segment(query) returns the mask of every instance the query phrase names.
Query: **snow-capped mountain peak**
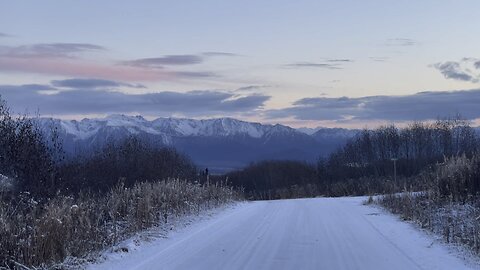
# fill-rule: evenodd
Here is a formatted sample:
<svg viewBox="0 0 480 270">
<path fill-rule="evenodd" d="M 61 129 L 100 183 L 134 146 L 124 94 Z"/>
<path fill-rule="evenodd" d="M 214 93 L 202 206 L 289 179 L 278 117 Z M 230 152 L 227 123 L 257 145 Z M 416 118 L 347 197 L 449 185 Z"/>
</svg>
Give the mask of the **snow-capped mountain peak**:
<svg viewBox="0 0 480 270">
<path fill-rule="evenodd" d="M 104 118 L 90 119 L 86 118 L 80 121 L 74 120 L 63 120 L 48 118 L 44 118 L 40 119 L 40 124 L 45 127 L 52 126 L 56 126 L 58 130 L 68 136 L 72 136 L 74 140 L 84 140 L 96 135 L 98 133 L 107 129 L 116 130 L 122 130 L 130 134 L 135 134 L 160 135 L 164 137 L 189 137 L 194 136 L 217 137 L 244 136 L 256 139 L 278 135 L 306 135 L 314 137 L 319 135 L 330 137 L 351 137 L 357 131 L 343 129 L 317 128 L 304 128 L 294 129 L 290 127 L 278 124 L 274 125 L 256 123 L 243 121 L 231 118 L 202 119 L 204 120 L 181 118 L 160 118 L 150 121 L 141 116 L 130 116 L 118 114 L 114 114 Z"/>
<path fill-rule="evenodd" d="M 302 127 L 295 129 L 300 132 L 304 133 L 308 135 L 311 135 L 318 131 L 319 130 L 323 128 L 321 127 L 312 128 L 306 127 Z"/>
<path fill-rule="evenodd" d="M 111 115 L 104 118 L 76 120 L 63 120 L 48 118 L 39 119 L 40 128 L 49 136 L 55 128 L 67 154 L 86 154 L 111 142 L 119 141 L 132 135 L 138 136 L 156 145 L 163 146 L 167 145 L 173 147 L 189 156 L 200 166 L 217 166 L 217 171 L 225 171 L 243 166 L 251 162 L 268 159 L 293 159 L 314 161 L 320 156 L 324 156 L 333 151 L 350 137 L 354 136 L 355 131 L 323 128 L 312 134 L 308 135 L 290 127 L 278 124 L 272 125 L 248 122 L 230 118 L 207 119 L 203 120 L 178 118 L 161 118 L 149 120 L 139 116 Z"/>
<path fill-rule="evenodd" d="M 166 132 L 172 133 L 177 136 L 223 136 L 246 135 L 255 138 L 261 138 L 265 132 L 265 126 L 258 123 L 251 123 L 229 118 L 224 118 L 200 120 L 173 118 L 159 118 L 151 122 L 154 126 Z"/>
<path fill-rule="evenodd" d="M 93 136 L 103 129 L 126 129 L 129 133 L 134 134 L 143 133 L 153 135 L 159 135 L 179 137 L 200 136 L 218 137 L 239 136 L 245 136 L 253 138 L 258 138 L 278 132 L 284 133 L 288 132 L 299 133 L 294 129 L 281 125 L 265 125 L 258 123 L 247 122 L 231 118 L 222 118 L 201 120 L 181 118 L 159 118 L 151 121 L 147 120 L 141 116 L 131 116 L 115 114 L 104 118 L 92 119 L 84 119 L 80 121 L 72 120 L 62 120 L 45 118 L 40 120 L 43 126 L 48 122 L 51 125 L 57 125 L 60 131 L 78 140 L 83 140 Z"/>
</svg>

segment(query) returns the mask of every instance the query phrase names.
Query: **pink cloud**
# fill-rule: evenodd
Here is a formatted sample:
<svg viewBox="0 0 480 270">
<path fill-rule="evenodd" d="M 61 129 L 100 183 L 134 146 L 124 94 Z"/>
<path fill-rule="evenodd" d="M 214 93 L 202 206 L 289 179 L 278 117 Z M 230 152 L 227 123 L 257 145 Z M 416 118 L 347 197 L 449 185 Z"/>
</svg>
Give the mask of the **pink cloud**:
<svg viewBox="0 0 480 270">
<path fill-rule="evenodd" d="M 15 72 L 70 76 L 82 78 L 94 78 L 119 81 L 156 81 L 190 79 L 212 77 L 217 76 L 211 72 L 193 71 L 177 71 L 166 69 L 157 65 L 161 63 L 168 64 L 194 64 L 203 61 L 202 57 L 197 55 L 172 55 L 164 57 L 135 60 L 133 62 L 141 61 L 142 65 L 131 65 L 132 61 L 104 62 L 100 62 L 93 60 L 96 58 L 82 58 L 78 56 L 88 53 L 105 51 L 107 49 L 99 45 L 84 43 L 48 43 L 44 44 L 37 44 L 25 45 L 13 47 L 0 45 L 0 70 L 6 72 Z"/>
<path fill-rule="evenodd" d="M 131 81 L 152 81 L 171 80 L 178 77 L 175 72 L 155 69 L 150 69 L 118 65 L 110 65 L 77 59 L 55 58 L 39 58 L 35 57 L 23 58 L 0 56 L 0 70 L 8 72 L 18 72 L 44 74 L 72 76 L 79 77 L 91 77 L 114 80 Z"/>
</svg>

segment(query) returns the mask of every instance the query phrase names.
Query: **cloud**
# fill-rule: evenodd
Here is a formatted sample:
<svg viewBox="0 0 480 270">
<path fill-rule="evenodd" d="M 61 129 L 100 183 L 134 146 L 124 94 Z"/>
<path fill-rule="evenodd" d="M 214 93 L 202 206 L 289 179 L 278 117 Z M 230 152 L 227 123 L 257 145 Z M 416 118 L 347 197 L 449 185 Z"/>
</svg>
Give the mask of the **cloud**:
<svg viewBox="0 0 480 270">
<path fill-rule="evenodd" d="M 326 61 L 326 62 L 337 63 L 350 63 L 354 61 L 351 59 L 329 59 L 327 60 Z"/>
<path fill-rule="evenodd" d="M 113 81 L 171 81 L 189 79 L 197 79 L 215 77 L 219 75 L 206 71 L 178 71 L 163 67 L 165 66 L 173 66 L 190 65 L 202 63 L 205 57 L 203 54 L 195 55 L 171 55 L 155 58 L 145 58 L 128 61 L 105 61 L 101 62 L 94 59 L 85 58 L 85 53 L 96 52 L 102 53 L 108 50 L 104 46 L 86 43 L 42 43 L 17 46 L 4 46 L 0 45 L 0 72 L 15 72 L 77 77 L 89 79 L 94 78 Z M 229 53 L 212 52 L 209 54 L 221 55 L 226 55 Z"/>
<path fill-rule="evenodd" d="M 122 62 L 127 65 L 144 67 L 157 68 L 163 68 L 164 65 L 190 65 L 202 63 L 205 60 L 201 56 L 195 55 L 167 55 L 167 56 L 152 58 L 145 58 Z"/>
<path fill-rule="evenodd" d="M 298 120 L 317 120 L 350 121 L 373 120 L 403 121 L 435 119 L 439 117 L 454 115 L 458 113 L 469 119 L 473 119 L 480 118 L 480 110 L 478 110 L 478 104 L 480 104 L 480 89 L 473 90 L 452 91 L 432 92 L 421 92 L 413 95 L 397 96 L 370 96 L 355 98 L 342 97 L 338 98 L 318 97 L 301 99 L 293 103 L 293 106 L 282 109 L 270 110 L 265 111 L 265 116 L 272 119 L 292 117 Z"/>
<path fill-rule="evenodd" d="M 355 62 L 351 59 L 340 58 L 338 59 L 326 59 L 320 62 L 299 62 L 291 63 L 283 66 L 289 67 L 306 68 L 314 68 L 333 69 L 331 70 L 338 69 L 342 69 L 344 64 Z"/>
<path fill-rule="evenodd" d="M 0 32 L 0 38 L 9 37 L 11 37 L 11 35 L 4 33 Z"/>
<path fill-rule="evenodd" d="M 80 89 L 87 89 L 110 88 L 125 87 L 138 88 L 145 88 L 145 86 L 138 84 L 134 84 L 126 83 L 115 81 L 100 79 L 91 79 L 73 78 L 75 79 L 55 80 L 51 81 L 51 85 L 55 87 L 67 88 Z"/>
<path fill-rule="evenodd" d="M 163 57 L 144 58 L 127 61 L 124 61 L 123 64 L 127 65 L 143 67 L 154 68 L 163 68 L 164 66 L 179 65 L 192 65 L 199 64 L 204 62 L 206 57 L 224 57 L 239 56 L 233 53 L 221 52 L 203 52 L 205 53 L 197 54 L 171 55 L 161 56 Z"/>
<path fill-rule="evenodd" d="M 103 63 L 78 57 L 78 53 L 107 51 L 104 47 L 98 45 L 82 43 L 49 43 L 47 44 L 38 44 L 19 46 L 14 47 L 8 46 L 0 46 L 0 71 L 42 74 L 79 77 L 88 78 L 98 78 L 106 80 L 119 81 L 159 81 L 183 79 L 195 79 L 211 77 L 217 77 L 217 75 L 210 72 L 202 71 L 177 71 L 166 69 L 156 65 L 161 63 L 166 64 L 182 64 L 194 63 L 203 61 L 202 57 L 193 55 L 174 55 L 161 58 L 153 58 L 130 61 L 132 65 L 121 65 L 105 62 Z"/>
<path fill-rule="evenodd" d="M 190 71 L 177 71 L 173 73 L 176 75 L 174 76 L 185 78 L 205 78 L 220 77 L 220 76 L 212 72 Z"/>
<path fill-rule="evenodd" d="M 335 69 L 341 69 L 341 68 L 338 64 L 322 63 L 304 62 L 296 62 L 298 63 L 293 63 L 285 65 L 285 66 L 290 67 L 297 67 L 301 68 L 305 67 L 314 68 Z"/>
<path fill-rule="evenodd" d="M 15 91 L 32 92 L 39 91 L 56 90 L 55 88 L 49 85 L 35 84 L 25 84 L 23 85 L 18 85 L 20 86 L 12 85 L 0 85 L 0 91 Z"/>
<path fill-rule="evenodd" d="M 84 43 L 47 43 L 43 44 L 39 44 L 16 46 L 0 46 L 0 56 L 5 57 L 17 58 L 30 57 L 73 57 L 76 53 L 86 52 L 103 51 L 107 49 L 103 47 L 98 45 Z"/>
<path fill-rule="evenodd" d="M 53 75 L 68 76 L 90 78 L 100 78 L 109 80 L 130 81 L 151 81 L 172 80 L 177 77 L 175 72 L 166 70 L 154 70 L 135 67 L 131 67 L 105 64 L 78 59 L 38 58 L 13 58 L 0 56 L 0 71 L 13 72 L 29 73 Z M 183 78 L 187 74 L 181 74 Z"/>
<path fill-rule="evenodd" d="M 271 85 L 250 85 L 246 86 L 238 88 L 235 90 L 233 91 L 240 92 L 254 91 L 265 88 L 269 88 L 274 87 Z"/>
<path fill-rule="evenodd" d="M 52 87 L 47 85 L 21 85 L 17 86 L 5 85 L 0 87 L 0 94 L 16 112 L 26 110 L 33 111 L 39 109 L 41 114 L 57 115 L 90 114 L 133 113 L 138 113 L 148 115 L 168 115 L 179 114 L 187 116 L 206 116 L 218 114 L 228 115 L 254 111 L 263 108 L 264 104 L 270 97 L 256 94 L 241 96 L 219 91 L 191 91 L 182 93 L 167 91 L 135 95 L 118 92 L 101 90 L 95 91 L 85 91 L 81 89 L 73 89 L 69 91 L 54 92 L 49 94 L 43 94 L 42 90 L 56 90 Z"/>
<path fill-rule="evenodd" d="M 228 57 L 232 57 L 239 56 L 238 54 L 225 52 L 206 52 L 202 53 L 202 55 L 207 56 L 213 56 Z"/>
<path fill-rule="evenodd" d="M 418 42 L 412 39 L 408 38 L 390 38 L 392 39 L 387 39 L 385 43 L 386 46 L 407 47 L 405 46 L 414 46 L 419 44 Z"/>
<path fill-rule="evenodd" d="M 445 78 L 450 79 L 475 83 L 478 83 L 480 79 L 480 71 L 478 71 L 480 68 L 480 60 L 473 58 L 464 58 L 459 61 L 450 61 L 433 64 L 432 66 L 438 70 L 443 74 Z"/>
<path fill-rule="evenodd" d="M 17 46 L 0 46 L 0 71 L 30 73 L 79 77 L 92 78 L 90 77 L 112 80 L 150 81 L 159 80 L 163 80 L 175 77 L 174 72 L 161 71 L 154 71 L 137 68 L 112 65 L 107 63 L 103 64 L 95 61 L 89 61 L 84 59 L 78 58 L 78 53 L 91 52 L 102 52 L 107 50 L 103 47 L 95 44 L 79 43 L 48 43 L 44 44 L 37 44 Z"/>
<path fill-rule="evenodd" d="M 465 72 L 461 71 L 460 64 L 456 62 L 446 62 L 442 63 L 438 63 L 433 66 L 440 71 L 445 77 L 445 78 L 458 80 L 467 81 L 472 81 L 473 77 Z"/>
<path fill-rule="evenodd" d="M 380 62 L 385 62 L 389 60 L 389 57 L 369 57 L 369 59 L 373 60 L 371 61 Z"/>
</svg>

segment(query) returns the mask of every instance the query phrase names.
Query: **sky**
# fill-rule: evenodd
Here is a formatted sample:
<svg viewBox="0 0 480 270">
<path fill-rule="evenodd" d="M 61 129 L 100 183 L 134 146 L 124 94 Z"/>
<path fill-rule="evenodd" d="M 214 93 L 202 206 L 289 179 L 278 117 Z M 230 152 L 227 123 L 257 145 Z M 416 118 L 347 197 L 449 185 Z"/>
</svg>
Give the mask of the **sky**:
<svg viewBox="0 0 480 270">
<path fill-rule="evenodd" d="M 87 117 L 102 117 L 109 114 L 143 115 L 147 118 L 168 117 L 206 118 L 227 117 L 265 123 L 279 123 L 297 127 L 370 127 L 378 125 L 450 117 L 458 114 L 476 124 L 480 124 L 480 16 L 480 0 L 434 0 L 412 1 L 375 0 L 223 1 L 123 1 L 119 0 L 89 1 L 58 0 L 28 1 L 0 1 L 0 94 L 14 111 L 20 113 L 34 113 L 66 119 L 81 119 Z"/>
</svg>

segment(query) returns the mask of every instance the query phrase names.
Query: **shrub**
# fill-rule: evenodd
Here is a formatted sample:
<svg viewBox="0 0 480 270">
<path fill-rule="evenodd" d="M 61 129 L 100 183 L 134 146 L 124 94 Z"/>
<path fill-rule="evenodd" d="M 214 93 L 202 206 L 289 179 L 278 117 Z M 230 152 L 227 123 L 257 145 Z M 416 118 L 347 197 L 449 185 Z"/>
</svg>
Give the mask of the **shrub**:
<svg viewBox="0 0 480 270">
<path fill-rule="evenodd" d="M 88 254 L 95 251 L 99 251 L 129 237 L 136 232 L 155 226 L 162 226 L 170 221 L 171 217 L 176 217 L 188 214 L 197 214 L 203 210 L 231 202 L 240 198 L 241 195 L 228 186 L 220 184 L 212 185 L 202 185 L 176 179 L 171 179 L 162 181 L 137 183 L 129 188 L 120 183 L 103 196 L 94 197 L 90 194 L 84 194 L 75 198 L 68 196 L 58 196 L 49 200 L 46 204 L 40 204 L 34 200 L 27 194 L 23 194 L 14 201 L 8 201 L 0 200 L 0 254 L 0 266 L 13 268 L 20 265 L 40 267 L 51 266 L 60 263 L 68 257 L 86 259 Z"/>
<path fill-rule="evenodd" d="M 417 181 L 422 182 L 426 189 L 422 192 L 384 195 L 378 199 L 378 203 L 395 214 L 399 214 L 403 219 L 413 221 L 422 227 L 441 235 L 446 241 L 465 245 L 473 249 L 476 253 L 480 253 L 480 199 L 479 195 L 480 167 L 480 160 L 477 155 L 470 158 L 462 155 L 456 157 L 446 158 L 444 162 L 435 166 L 430 170 L 426 171 L 417 177 Z"/>
<path fill-rule="evenodd" d="M 40 131 L 32 119 L 25 116 L 16 118 L 12 117 L 10 111 L 5 102 L 0 96 L 0 173 L 10 179 L 14 180 L 17 190 L 22 191 L 28 191 L 38 197 L 44 197 L 54 195 L 56 186 L 56 170 L 54 154 L 58 149 L 58 145 L 55 141 L 55 136 L 52 137 L 53 142 L 48 145 Z"/>
<path fill-rule="evenodd" d="M 190 159 L 171 148 L 160 148 L 145 142 L 135 137 L 131 137 L 120 142 L 110 144 L 96 153 L 92 156 L 81 159 L 72 160 L 64 163 L 59 169 L 62 179 L 59 185 L 63 192 L 74 194 L 87 190 L 97 193 L 105 192 L 111 189 L 121 181 L 127 187 L 132 187 L 137 181 L 154 181 L 157 179 L 175 178 L 186 179 L 195 179 L 196 175 L 196 167 Z"/>
</svg>

